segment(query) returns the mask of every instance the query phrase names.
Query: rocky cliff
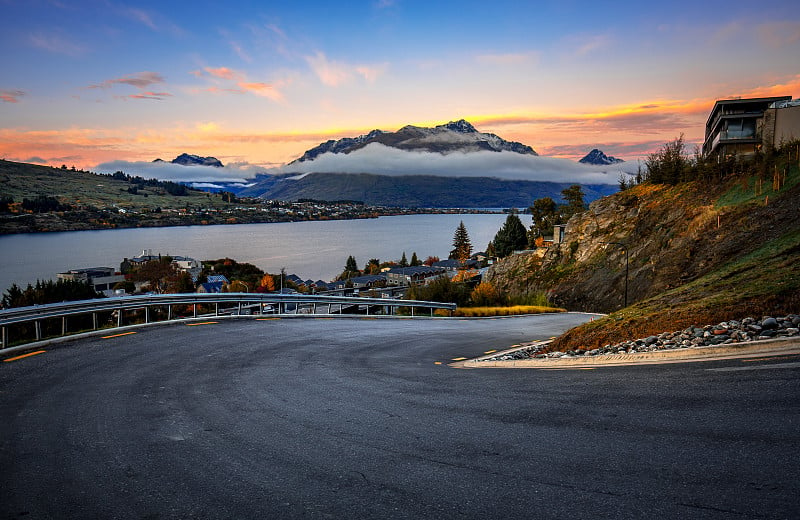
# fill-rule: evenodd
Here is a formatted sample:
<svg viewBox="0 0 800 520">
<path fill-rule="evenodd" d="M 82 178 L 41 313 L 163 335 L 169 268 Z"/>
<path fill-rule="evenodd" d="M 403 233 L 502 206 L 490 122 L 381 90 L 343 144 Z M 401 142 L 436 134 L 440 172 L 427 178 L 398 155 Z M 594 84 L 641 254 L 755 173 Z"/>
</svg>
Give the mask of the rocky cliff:
<svg viewBox="0 0 800 520">
<path fill-rule="evenodd" d="M 646 184 L 594 201 L 588 210 L 571 218 L 567 225 L 564 241 L 537 255 L 531 253 L 513 256 L 500 262 L 489 271 L 486 280 L 511 293 L 521 294 L 545 291 L 555 305 L 574 310 L 611 313 L 624 307 L 626 276 L 626 252 L 628 267 L 628 305 L 640 302 L 613 316 L 626 324 L 610 336 L 639 331 L 649 334 L 694 324 L 713 323 L 731 318 L 742 318 L 741 313 L 758 315 L 780 310 L 787 312 L 800 304 L 800 236 L 795 223 L 800 210 L 800 176 L 796 171 L 780 189 L 770 193 L 737 184 L 709 188 L 698 183 L 687 183 L 676 186 Z"/>
</svg>

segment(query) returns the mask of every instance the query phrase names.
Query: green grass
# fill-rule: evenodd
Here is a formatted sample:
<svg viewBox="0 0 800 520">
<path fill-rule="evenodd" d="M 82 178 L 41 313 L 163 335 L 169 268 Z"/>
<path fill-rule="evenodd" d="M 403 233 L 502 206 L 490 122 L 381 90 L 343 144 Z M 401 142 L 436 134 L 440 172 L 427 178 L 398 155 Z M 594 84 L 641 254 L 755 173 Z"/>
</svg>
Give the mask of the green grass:
<svg viewBox="0 0 800 520">
<path fill-rule="evenodd" d="M 720 196 L 715 205 L 716 208 L 721 208 L 729 206 L 735 206 L 753 202 L 759 202 L 764 201 L 768 197 L 773 198 L 795 186 L 800 183 L 800 168 L 796 165 L 790 165 L 784 185 L 778 191 L 773 190 L 772 179 L 772 175 L 769 175 L 767 179 L 763 180 L 760 191 L 757 186 L 758 179 L 757 176 L 750 176 L 742 178 L 737 182 L 728 190 Z"/>
</svg>

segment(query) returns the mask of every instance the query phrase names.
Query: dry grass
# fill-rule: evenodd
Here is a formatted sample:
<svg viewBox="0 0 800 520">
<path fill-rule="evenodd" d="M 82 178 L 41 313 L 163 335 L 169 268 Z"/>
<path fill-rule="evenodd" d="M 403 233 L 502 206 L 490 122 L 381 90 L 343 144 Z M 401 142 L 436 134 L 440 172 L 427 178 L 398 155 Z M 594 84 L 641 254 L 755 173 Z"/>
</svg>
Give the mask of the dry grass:
<svg viewBox="0 0 800 520">
<path fill-rule="evenodd" d="M 566 309 L 543 306 L 517 305 L 515 306 L 493 307 L 461 307 L 456 310 L 454 315 L 458 317 L 481 317 L 504 316 L 535 314 L 559 312 L 566 312 Z"/>
</svg>

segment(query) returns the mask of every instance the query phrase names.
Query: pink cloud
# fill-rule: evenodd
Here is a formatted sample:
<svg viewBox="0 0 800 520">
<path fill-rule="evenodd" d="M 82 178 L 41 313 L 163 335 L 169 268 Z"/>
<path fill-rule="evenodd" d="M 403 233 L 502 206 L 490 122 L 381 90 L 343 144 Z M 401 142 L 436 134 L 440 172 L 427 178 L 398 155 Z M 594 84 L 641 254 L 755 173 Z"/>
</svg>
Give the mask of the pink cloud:
<svg viewBox="0 0 800 520">
<path fill-rule="evenodd" d="M 25 96 L 25 92 L 20 90 L 0 90 L 0 98 L 3 102 L 14 103 L 18 103 L 21 97 Z"/>
<path fill-rule="evenodd" d="M 128 75 L 120 78 L 107 80 L 99 84 L 92 85 L 88 88 L 110 88 L 116 84 L 123 84 L 133 86 L 140 89 L 144 89 L 152 85 L 163 83 L 165 83 L 165 79 L 159 74 L 155 72 L 141 72 L 134 74 Z"/>
<path fill-rule="evenodd" d="M 133 99 L 143 99 L 162 100 L 168 97 L 172 97 L 172 94 L 165 92 L 144 92 L 140 94 L 133 94 L 125 97 Z"/>
</svg>

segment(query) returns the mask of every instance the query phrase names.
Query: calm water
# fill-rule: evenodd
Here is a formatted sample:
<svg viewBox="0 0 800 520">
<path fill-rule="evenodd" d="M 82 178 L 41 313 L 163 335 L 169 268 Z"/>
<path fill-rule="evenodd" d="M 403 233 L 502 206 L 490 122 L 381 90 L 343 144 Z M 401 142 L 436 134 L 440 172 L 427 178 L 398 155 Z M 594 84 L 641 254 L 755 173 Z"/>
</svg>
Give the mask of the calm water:
<svg viewBox="0 0 800 520">
<path fill-rule="evenodd" d="M 199 260 L 229 257 L 239 261 L 251 263 L 271 273 L 278 273 L 282 267 L 304 278 L 330 280 L 343 270 L 348 255 L 354 255 L 360 268 L 371 258 L 398 261 L 405 250 L 408 260 L 415 250 L 421 261 L 430 255 L 445 259 L 452 247 L 453 234 L 460 221 L 464 220 L 475 251 L 484 250 L 507 216 L 501 214 L 478 215 L 412 215 L 363 220 L 150 228 L 11 235 L 0 236 L 1 265 L 0 270 L 0 294 L 13 283 L 25 285 L 39 279 L 54 279 L 56 273 L 75 268 L 105 266 L 118 268 L 123 258 L 137 256 L 147 248 L 154 254 L 190 256 Z"/>
</svg>

